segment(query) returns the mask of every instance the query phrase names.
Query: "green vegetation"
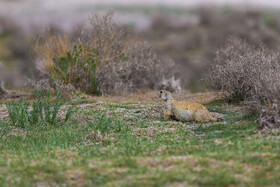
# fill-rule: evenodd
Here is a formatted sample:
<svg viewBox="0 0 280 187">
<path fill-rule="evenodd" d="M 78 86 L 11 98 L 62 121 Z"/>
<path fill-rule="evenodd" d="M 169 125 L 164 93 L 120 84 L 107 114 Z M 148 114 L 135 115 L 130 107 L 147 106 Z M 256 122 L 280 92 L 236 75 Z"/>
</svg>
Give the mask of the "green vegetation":
<svg viewBox="0 0 280 187">
<path fill-rule="evenodd" d="M 96 70 L 97 62 L 96 57 L 97 59 L 96 54 L 98 53 L 95 48 L 92 49 L 86 46 L 85 47 L 79 46 L 74 45 L 73 49 L 72 51 L 68 51 L 66 55 L 62 56 L 58 59 L 53 58 L 53 65 L 51 70 L 50 71 L 50 75 L 54 81 L 62 81 L 66 84 L 80 85 L 84 82 L 89 82 L 88 90 L 94 92 L 92 93 L 97 93 Z M 83 72 L 82 76 L 81 72 Z"/>
<path fill-rule="evenodd" d="M 5 186 L 30 186 L 47 185 L 52 186 L 66 184 L 70 186 L 157 186 L 172 185 L 227 186 L 275 186 L 279 185 L 280 171 L 280 140 L 277 136 L 266 136 L 258 134 L 256 116 L 246 118 L 239 106 L 229 105 L 219 100 L 209 103 L 206 107 L 212 112 L 218 112 L 224 114 L 225 121 L 209 123 L 183 123 L 175 121 L 167 121 L 160 119 L 146 119 L 144 113 L 153 104 L 103 102 L 78 104 L 80 111 L 78 115 L 67 123 L 61 123 L 55 126 L 51 125 L 35 125 L 27 129 L 22 129 L 14 126 L 10 128 L 10 123 L 6 120 L 0 121 L 2 134 L 6 128 L 10 130 L 0 137 L 0 185 Z M 76 103 L 84 103 L 79 101 L 72 101 Z"/>
<path fill-rule="evenodd" d="M 59 123 L 58 117 L 58 113 L 60 109 L 63 105 L 64 103 L 60 101 L 61 99 L 61 94 L 62 93 L 58 92 L 56 97 L 54 103 L 51 103 L 51 93 L 44 90 L 39 91 L 35 89 L 35 95 L 37 100 L 33 102 L 32 109 L 31 111 L 29 107 L 30 104 L 27 102 L 22 103 L 22 99 L 17 103 L 14 101 L 8 102 L 6 103 L 6 107 L 7 107 L 11 125 L 16 126 L 23 128 L 24 128 L 29 125 L 34 125 L 47 123 L 53 125 L 57 125 L 58 121 Z M 72 106 L 67 111 L 65 117 L 65 121 L 68 121 L 71 117 L 75 110 Z"/>
</svg>

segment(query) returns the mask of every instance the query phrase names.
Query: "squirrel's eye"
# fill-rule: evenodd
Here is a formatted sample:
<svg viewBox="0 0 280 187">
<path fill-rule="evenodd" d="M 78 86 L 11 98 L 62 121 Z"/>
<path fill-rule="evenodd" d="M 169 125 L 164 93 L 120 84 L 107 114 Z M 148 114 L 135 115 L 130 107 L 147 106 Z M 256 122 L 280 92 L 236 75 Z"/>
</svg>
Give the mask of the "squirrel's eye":
<svg viewBox="0 0 280 187">
<path fill-rule="evenodd" d="M 162 93 L 162 91 L 159 92 Z"/>
</svg>

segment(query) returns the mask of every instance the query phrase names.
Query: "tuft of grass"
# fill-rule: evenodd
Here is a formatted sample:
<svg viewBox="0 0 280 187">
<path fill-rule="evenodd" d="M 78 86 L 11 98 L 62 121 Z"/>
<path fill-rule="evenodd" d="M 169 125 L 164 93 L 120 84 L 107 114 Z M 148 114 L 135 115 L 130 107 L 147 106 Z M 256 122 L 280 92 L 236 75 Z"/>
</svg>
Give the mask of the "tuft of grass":
<svg viewBox="0 0 280 187">
<path fill-rule="evenodd" d="M 93 121 L 88 121 L 87 124 L 89 127 L 96 131 L 98 130 L 99 131 L 103 134 L 107 133 L 111 131 L 118 133 L 122 131 L 124 128 L 123 122 L 119 120 L 108 118 L 106 118 L 106 114 L 101 114 L 100 116 L 96 116 L 95 120 Z"/>
<path fill-rule="evenodd" d="M 46 123 L 52 125 L 56 125 L 59 123 L 58 114 L 60 109 L 64 104 L 61 100 L 61 94 L 62 93 L 58 92 L 55 99 L 53 103 L 51 101 L 51 93 L 44 90 L 39 91 L 35 89 L 34 92 L 36 97 L 36 101 L 33 102 L 31 109 L 30 109 L 29 105 L 31 105 L 27 102 L 23 102 L 23 101 L 22 97 L 18 103 L 14 102 L 16 101 L 7 102 L 6 105 L 8 112 L 11 124 L 11 125 L 16 126 L 23 128 L 24 128 L 29 125 L 45 124 Z M 66 113 L 65 120 L 65 122 L 69 120 L 71 117 L 77 110 L 72 107 L 70 107 Z"/>
<path fill-rule="evenodd" d="M 18 126 L 24 128 L 27 123 L 29 119 L 28 118 L 28 111 L 29 103 L 25 102 L 23 104 L 22 99 L 23 101 L 22 97 L 19 102 L 20 103 L 15 103 L 14 101 L 5 103 L 8 110 L 10 120 L 12 125 Z"/>
</svg>

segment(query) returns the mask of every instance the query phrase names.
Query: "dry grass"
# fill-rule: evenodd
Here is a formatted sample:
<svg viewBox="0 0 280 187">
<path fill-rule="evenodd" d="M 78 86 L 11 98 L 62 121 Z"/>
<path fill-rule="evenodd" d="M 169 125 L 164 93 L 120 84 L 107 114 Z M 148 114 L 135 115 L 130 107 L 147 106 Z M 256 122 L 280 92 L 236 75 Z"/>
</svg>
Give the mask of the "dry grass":
<svg viewBox="0 0 280 187">
<path fill-rule="evenodd" d="M 125 94 L 126 95 L 105 96 L 101 96 L 84 95 L 82 94 L 77 96 L 74 100 L 79 100 L 82 98 L 86 101 L 91 102 L 89 103 L 96 102 L 108 102 L 129 103 L 144 103 L 142 104 L 149 103 L 154 103 L 152 104 L 160 103 L 163 101 L 162 100 L 158 98 L 157 93 L 159 91 L 155 91 L 150 89 L 142 89 L 138 91 L 140 92 Z M 221 94 L 223 93 L 215 92 L 205 92 L 203 93 L 183 94 L 173 94 L 173 97 L 178 100 L 183 100 L 201 103 L 202 104 L 208 103 L 216 99 L 221 99 L 223 95 Z"/>
<path fill-rule="evenodd" d="M 57 33 L 47 32 L 43 38 L 38 38 L 36 43 L 34 46 L 34 51 L 41 61 L 37 64 L 39 69 L 45 72 L 47 70 L 52 71 L 53 73 L 54 67 L 53 58 L 58 59 L 66 54 L 72 47 L 69 36 L 67 34 L 59 35 Z"/>
</svg>

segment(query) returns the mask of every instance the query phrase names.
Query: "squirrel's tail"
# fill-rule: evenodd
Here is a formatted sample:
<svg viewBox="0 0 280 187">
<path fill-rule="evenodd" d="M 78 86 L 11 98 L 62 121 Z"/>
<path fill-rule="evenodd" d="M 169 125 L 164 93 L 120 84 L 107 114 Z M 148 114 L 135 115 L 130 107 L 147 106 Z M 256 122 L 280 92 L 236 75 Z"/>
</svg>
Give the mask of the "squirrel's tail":
<svg viewBox="0 0 280 187">
<path fill-rule="evenodd" d="M 225 119 L 221 118 L 215 118 L 211 117 L 211 121 L 219 121 L 217 122 L 222 121 Z"/>
<path fill-rule="evenodd" d="M 225 119 L 221 118 L 216 118 L 216 121 L 223 121 Z"/>
</svg>

